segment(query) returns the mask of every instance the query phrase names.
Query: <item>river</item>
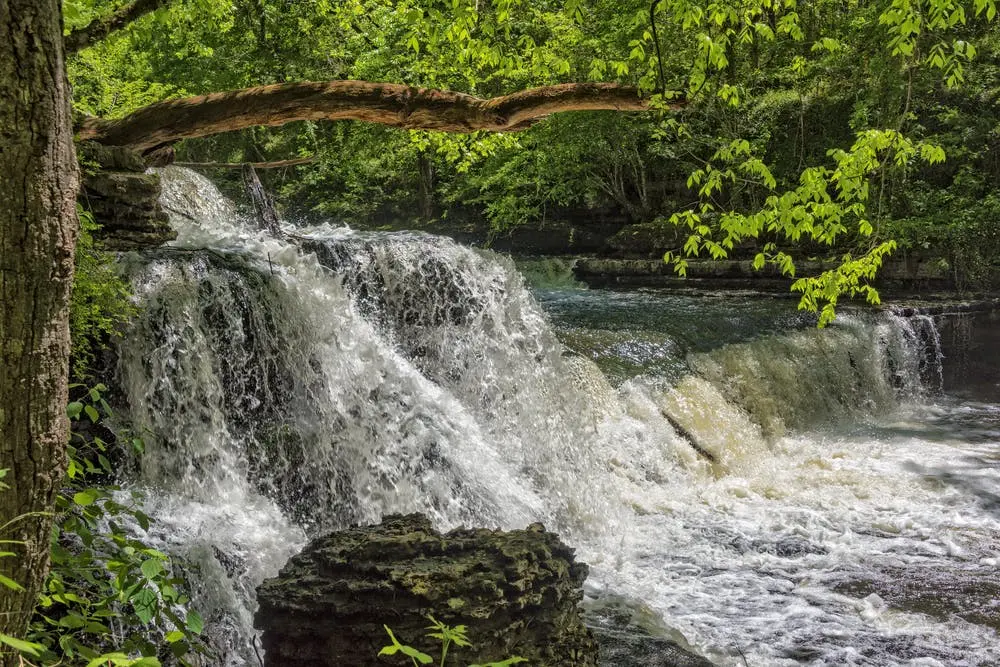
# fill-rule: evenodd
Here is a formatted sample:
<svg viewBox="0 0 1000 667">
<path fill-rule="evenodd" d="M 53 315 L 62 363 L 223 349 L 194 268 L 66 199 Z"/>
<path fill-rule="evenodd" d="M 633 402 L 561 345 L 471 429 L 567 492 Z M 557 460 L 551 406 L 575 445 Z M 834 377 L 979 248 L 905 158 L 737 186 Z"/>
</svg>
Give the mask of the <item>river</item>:
<svg viewBox="0 0 1000 667">
<path fill-rule="evenodd" d="M 127 487 L 146 491 L 151 541 L 192 565 L 195 603 L 206 617 L 221 664 L 252 664 L 254 588 L 318 532 L 378 520 L 387 513 L 422 511 L 442 530 L 465 524 L 514 528 L 539 520 L 562 536 L 592 568 L 586 591 L 592 600 L 618 595 L 644 608 L 660 630 L 718 665 L 1000 665 L 1000 472 L 1000 403 L 992 328 L 938 316 L 848 310 L 822 332 L 788 300 L 756 294 L 679 294 L 586 290 L 568 283 L 528 285 L 512 260 L 426 235 L 360 233 L 327 225 L 298 231 L 295 244 L 249 230 L 209 182 L 189 171 L 167 169 L 164 200 L 181 235 L 173 247 L 131 259 L 130 269 L 142 314 L 120 344 L 116 384 L 124 395 L 122 411 L 146 437 L 146 451 Z"/>
</svg>

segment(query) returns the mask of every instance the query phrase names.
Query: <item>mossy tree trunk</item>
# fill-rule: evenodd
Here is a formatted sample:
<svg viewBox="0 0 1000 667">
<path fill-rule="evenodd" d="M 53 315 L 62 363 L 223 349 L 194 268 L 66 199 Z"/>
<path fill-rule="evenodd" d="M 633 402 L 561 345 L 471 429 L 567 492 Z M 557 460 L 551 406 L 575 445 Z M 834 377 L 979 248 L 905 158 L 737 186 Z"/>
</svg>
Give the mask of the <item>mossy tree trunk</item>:
<svg viewBox="0 0 1000 667">
<path fill-rule="evenodd" d="M 0 559 L 0 571 L 24 587 L 21 591 L 0 585 L 0 632 L 16 636 L 24 631 L 47 571 L 51 515 L 55 493 L 62 478 L 68 427 L 66 413 L 69 342 L 68 319 L 74 252 L 78 226 L 75 208 L 78 172 L 71 132 L 70 92 L 65 73 L 60 0 L 0 0 L 0 109 L 0 351 L 0 468 L 9 470 L 4 481 L 11 487 L 0 492 L 0 524 L 6 525 L 0 539 L 21 541 L 22 545 L 4 545 L 3 551 L 15 551 L 17 556 Z M 0 655 L 0 666 L 17 665 L 19 657 L 7 653 Z"/>
</svg>

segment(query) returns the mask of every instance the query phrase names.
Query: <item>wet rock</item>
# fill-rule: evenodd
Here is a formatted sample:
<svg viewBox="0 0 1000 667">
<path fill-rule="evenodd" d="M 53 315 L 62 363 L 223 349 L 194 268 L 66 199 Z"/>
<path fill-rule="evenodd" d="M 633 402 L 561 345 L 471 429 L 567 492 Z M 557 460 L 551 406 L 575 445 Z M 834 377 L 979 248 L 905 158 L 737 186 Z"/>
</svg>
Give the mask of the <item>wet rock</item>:
<svg viewBox="0 0 1000 667">
<path fill-rule="evenodd" d="M 593 287 L 615 285 L 619 286 L 741 288 L 787 291 L 792 281 L 790 277 L 783 276 L 777 266 L 769 265 L 755 271 L 751 259 L 712 260 L 688 259 L 686 279 L 677 275 L 672 266 L 661 259 L 609 258 L 585 258 L 577 261 L 574 267 L 575 278 Z M 904 293 L 908 291 L 952 290 L 954 286 L 952 277 L 934 260 L 919 261 L 887 261 L 878 274 L 876 286 L 891 293 Z M 814 276 L 840 266 L 837 260 L 801 260 L 796 263 L 797 276 Z M 622 245 L 619 249 L 620 254 L 638 253 L 637 248 L 627 249 Z M 618 236 L 629 234 L 628 227 Z M 647 235 L 654 232 L 646 229 Z"/>
<path fill-rule="evenodd" d="M 477 529 L 459 529 L 443 535 L 434 530 L 425 516 L 389 516 L 379 526 L 357 527 L 318 538 L 288 562 L 277 577 L 264 582 L 258 590 L 259 609 L 254 625 L 261 630 L 267 665 L 295 666 L 408 664 L 376 656 L 389 641 L 383 625 L 388 626 L 400 641 L 433 656 L 440 654 L 440 642 L 426 637 L 429 614 L 449 625 L 466 625 L 472 646 L 448 651 L 464 664 L 490 662 L 520 655 L 534 665 L 587 667 L 597 665 L 597 644 L 581 618 L 582 585 L 588 570 L 585 564 L 575 562 L 572 551 L 538 524 L 523 530 L 506 532 Z"/>
<path fill-rule="evenodd" d="M 605 667 L 712 667 L 713 663 L 688 649 L 683 636 L 666 626 L 655 612 L 643 603 L 615 595 L 606 595 L 588 601 L 585 606 L 585 619 L 596 637 L 600 646 L 600 666 Z"/>
<path fill-rule="evenodd" d="M 823 546 L 801 538 L 789 537 L 782 538 L 777 541 L 753 540 L 740 536 L 735 538 L 729 543 L 735 550 L 742 554 L 750 552 L 769 554 L 782 558 L 798 558 L 809 555 L 824 555 L 829 551 Z"/>
<path fill-rule="evenodd" d="M 107 146 L 94 142 L 83 142 L 77 146 L 78 158 L 85 169 L 95 166 L 108 171 L 120 171 L 142 173 L 146 168 L 141 156 L 136 152 L 125 147 L 113 146 Z"/>
<path fill-rule="evenodd" d="M 95 233 L 95 237 L 108 250 L 125 250 L 155 247 L 176 238 L 176 232 L 170 227 L 167 215 L 158 202 L 161 190 L 159 174 L 146 173 L 146 166 L 138 154 L 124 147 L 107 146 L 86 142 L 77 147 L 84 173 L 79 200 L 84 208 L 92 213 L 100 228 Z"/>
<path fill-rule="evenodd" d="M 966 569 L 911 564 L 904 567 L 885 567 L 855 576 L 834 586 L 836 592 L 860 599 L 875 594 L 890 607 L 913 613 L 918 613 L 942 620 L 958 617 L 970 623 L 1000 630 L 1000 583 L 1000 577 L 992 566 L 970 566 Z"/>
</svg>

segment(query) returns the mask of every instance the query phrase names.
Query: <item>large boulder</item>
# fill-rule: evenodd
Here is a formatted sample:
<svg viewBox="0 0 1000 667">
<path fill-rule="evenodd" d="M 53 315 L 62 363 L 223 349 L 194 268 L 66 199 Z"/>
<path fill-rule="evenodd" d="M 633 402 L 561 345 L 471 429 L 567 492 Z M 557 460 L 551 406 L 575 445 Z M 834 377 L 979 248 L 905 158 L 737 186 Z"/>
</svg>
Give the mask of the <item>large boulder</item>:
<svg viewBox="0 0 1000 667">
<path fill-rule="evenodd" d="M 582 621 L 580 605 L 588 566 L 575 562 L 572 550 L 538 524 L 510 532 L 460 528 L 442 536 L 423 515 L 389 516 L 378 526 L 352 528 L 316 539 L 288 562 L 277 577 L 264 582 L 258 590 L 259 609 L 254 624 L 261 630 L 266 666 L 409 665 L 408 658 L 376 656 L 390 641 L 383 626 L 388 626 L 400 641 L 435 657 L 440 655 L 440 641 L 426 637 L 429 615 L 448 625 L 467 625 L 471 647 L 449 649 L 449 665 L 493 662 L 520 655 L 531 665 L 587 667 L 598 665 L 598 645 Z"/>
</svg>

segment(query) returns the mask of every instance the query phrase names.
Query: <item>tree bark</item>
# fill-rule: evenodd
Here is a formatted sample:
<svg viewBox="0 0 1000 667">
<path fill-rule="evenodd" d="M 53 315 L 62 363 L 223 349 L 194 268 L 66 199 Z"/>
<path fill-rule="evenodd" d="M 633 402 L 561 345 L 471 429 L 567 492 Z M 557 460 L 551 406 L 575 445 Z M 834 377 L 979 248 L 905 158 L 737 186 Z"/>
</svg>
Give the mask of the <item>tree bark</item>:
<svg viewBox="0 0 1000 667">
<path fill-rule="evenodd" d="M 84 27 L 71 32 L 65 39 L 66 53 L 73 54 L 105 38 L 111 33 L 121 29 L 145 15 L 173 1 L 174 0 L 136 0 L 103 18 L 96 19 Z"/>
<path fill-rule="evenodd" d="M 642 111 L 649 107 L 635 88 L 607 83 L 562 84 L 531 89 L 492 99 L 484 99 L 461 93 L 413 87 L 397 84 L 356 81 L 333 81 L 270 85 L 159 103 L 143 108 L 124 118 L 110 121 L 92 117 L 83 118 L 77 129 L 79 138 L 109 145 L 129 146 L 143 153 L 183 139 L 200 137 L 257 126 L 275 126 L 302 120 L 358 120 L 408 129 L 421 129 L 463 133 L 482 130 L 503 132 L 522 130 L 553 113 L 586 110 Z M 676 100 L 670 108 L 679 108 L 684 103 Z"/>
<path fill-rule="evenodd" d="M 24 631 L 47 571 L 51 522 L 50 514 L 63 473 L 68 427 L 66 411 L 69 345 L 68 310 L 78 223 L 75 204 L 79 176 L 72 139 L 69 85 L 65 73 L 60 0 L 0 0 L 0 89 L 6 92 L 0 97 L 0 304 L 0 460 L 0 467 L 9 470 L 4 481 L 11 487 L 0 492 L 0 524 L 8 524 L 0 538 L 21 541 L 22 545 L 4 545 L 4 551 L 15 551 L 17 556 L 0 559 L 1 572 L 25 587 L 21 592 L 0 585 L 0 632 L 17 636 Z M 19 664 L 17 655 L 0 653 L 0 666 Z"/>
</svg>

